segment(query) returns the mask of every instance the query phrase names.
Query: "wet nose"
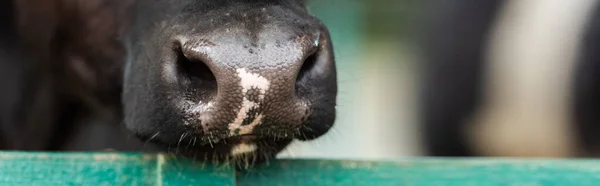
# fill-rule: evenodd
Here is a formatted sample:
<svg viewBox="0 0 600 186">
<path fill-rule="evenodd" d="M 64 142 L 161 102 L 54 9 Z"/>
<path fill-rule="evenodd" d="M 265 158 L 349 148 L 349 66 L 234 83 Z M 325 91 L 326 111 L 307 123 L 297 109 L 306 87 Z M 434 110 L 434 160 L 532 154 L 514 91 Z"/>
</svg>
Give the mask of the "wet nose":
<svg viewBox="0 0 600 186">
<path fill-rule="evenodd" d="M 257 128 L 291 128 L 301 125 L 310 114 L 309 101 L 302 95 L 306 92 L 298 87 L 310 86 L 309 79 L 324 74 L 328 61 L 326 55 L 332 52 L 320 44 L 326 39 L 317 32 L 308 34 L 297 34 L 292 37 L 278 33 L 271 33 L 266 37 L 245 40 L 241 37 L 227 36 L 216 36 L 203 39 L 192 39 L 188 37 L 182 37 L 178 38 L 181 53 L 178 62 L 182 72 L 180 79 L 186 79 L 185 86 L 193 92 L 190 96 L 199 98 L 197 109 L 200 126 L 206 131 L 226 129 L 230 136 L 255 133 Z"/>
</svg>

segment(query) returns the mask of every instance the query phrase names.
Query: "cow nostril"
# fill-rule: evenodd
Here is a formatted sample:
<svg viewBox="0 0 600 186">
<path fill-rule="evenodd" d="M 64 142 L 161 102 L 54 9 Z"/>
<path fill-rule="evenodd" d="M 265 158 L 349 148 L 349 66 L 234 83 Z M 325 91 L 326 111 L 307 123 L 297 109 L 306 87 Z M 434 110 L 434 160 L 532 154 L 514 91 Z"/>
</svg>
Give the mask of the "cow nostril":
<svg viewBox="0 0 600 186">
<path fill-rule="evenodd" d="M 217 85 L 215 76 L 205 61 L 198 59 L 186 57 L 183 51 L 179 49 L 177 56 L 177 65 L 179 69 L 180 75 L 184 81 L 182 81 L 183 86 L 189 90 L 188 92 L 203 91 L 203 94 L 199 95 L 210 95 L 216 93 Z"/>
<path fill-rule="evenodd" d="M 299 87 L 303 86 L 303 82 L 306 82 L 308 78 L 309 78 L 311 73 L 314 69 L 316 65 L 318 57 L 318 50 L 316 50 L 313 52 L 304 60 L 302 65 L 298 73 L 298 75 L 296 79 L 296 93 L 298 93 L 298 91 Z"/>
</svg>

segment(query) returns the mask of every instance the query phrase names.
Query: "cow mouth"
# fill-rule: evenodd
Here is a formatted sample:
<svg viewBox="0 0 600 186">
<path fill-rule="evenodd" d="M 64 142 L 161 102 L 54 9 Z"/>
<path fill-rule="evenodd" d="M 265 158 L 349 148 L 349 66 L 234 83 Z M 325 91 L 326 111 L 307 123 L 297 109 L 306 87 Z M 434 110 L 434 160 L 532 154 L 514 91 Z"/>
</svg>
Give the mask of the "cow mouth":
<svg viewBox="0 0 600 186">
<path fill-rule="evenodd" d="M 260 136 L 252 134 L 244 134 L 246 135 L 233 136 L 205 144 L 197 144 L 192 140 L 181 141 L 177 144 L 170 144 L 159 141 L 152 141 L 153 144 L 161 149 L 168 154 L 189 159 L 196 161 L 210 162 L 216 164 L 230 164 L 238 168 L 245 169 L 272 159 L 288 145 L 294 138 L 276 138 L 268 136 Z"/>
</svg>

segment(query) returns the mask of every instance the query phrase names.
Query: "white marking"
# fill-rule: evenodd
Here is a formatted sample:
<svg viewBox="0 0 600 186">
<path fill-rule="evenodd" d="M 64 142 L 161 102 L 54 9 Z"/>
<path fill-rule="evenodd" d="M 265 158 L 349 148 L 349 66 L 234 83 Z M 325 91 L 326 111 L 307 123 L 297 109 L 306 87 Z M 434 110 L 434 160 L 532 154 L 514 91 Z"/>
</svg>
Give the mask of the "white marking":
<svg viewBox="0 0 600 186">
<path fill-rule="evenodd" d="M 259 102 L 264 98 L 264 95 L 269 88 L 270 82 L 265 78 L 257 74 L 251 73 L 242 68 L 243 69 L 237 69 L 238 75 L 240 78 L 240 85 L 242 88 L 242 93 L 243 99 L 242 106 L 238 112 L 237 116 L 233 122 L 229 124 L 229 130 L 232 135 L 235 130 L 240 129 L 240 135 L 246 134 L 251 132 L 254 127 L 262 122 L 262 114 L 259 114 L 251 124 L 246 126 L 241 126 L 243 120 L 248 117 L 248 111 L 253 108 L 259 106 L 259 103 L 254 102 L 249 100 L 246 96 L 246 94 L 251 88 L 255 88 L 259 90 Z"/>
<path fill-rule="evenodd" d="M 255 126 L 259 125 L 262 122 L 263 116 L 264 118 L 263 114 L 259 114 L 255 119 L 254 121 L 253 121 L 249 124 L 245 126 L 240 127 L 239 135 L 249 134 L 253 130 Z"/>
<path fill-rule="evenodd" d="M 258 147 L 254 144 L 249 144 L 243 143 L 238 145 L 237 145 L 233 147 L 232 148 L 230 153 L 233 157 L 234 156 L 251 153 L 254 152 L 257 148 Z"/>
<path fill-rule="evenodd" d="M 548 1 L 544 0 L 511 0 L 503 9 L 492 35 L 489 47 L 490 60 L 488 70 L 489 76 L 484 88 L 487 101 L 480 112 L 475 114 L 474 121 L 475 130 L 469 131 L 477 150 L 485 155 L 498 156 L 542 156 L 563 157 L 572 155 L 574 143 L 569 125 L 569 116 L 568 112 L 570 76 L 579 40 L 588 15 L 594 7 L 595 0 Z"/>
<path fill-rule="evenodd" d="M 241 79 L 241 85 L 243 89 L 242 91 L 244 94 L 250 89 L 254 87 L 254 88 L 258 88 L 261 92 L 262 93 L 258 96 L 264 96 L 264 94 L 267 90 L 269 88 L 270 82 L 265 78 L 257 74 L 247 72 L 245 69 L 237 69 L 238 75 Z"/>
</svg>

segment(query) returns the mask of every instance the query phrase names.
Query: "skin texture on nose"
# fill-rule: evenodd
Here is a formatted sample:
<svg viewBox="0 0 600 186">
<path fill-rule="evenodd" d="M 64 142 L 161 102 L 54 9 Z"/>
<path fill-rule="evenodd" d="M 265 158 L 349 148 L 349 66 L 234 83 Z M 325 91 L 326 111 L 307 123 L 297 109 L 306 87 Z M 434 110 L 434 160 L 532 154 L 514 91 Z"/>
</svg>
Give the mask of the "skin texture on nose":
<svg viewBox="0 0 600 186">
<path fill-rule="evenodd" d="M 188 112 L 199 113 L 196 120 L 200 120 L 202 128 L 206 131 L 226 125 L 230 136 L 249 134 L 268 117 L 273 117 L 274 110 L 283 110 L 292 108 L 276 117 L 287 118 L 293 118 L 299 115 L 292 112 L 306 113 L 302 110 L 309 109 L 306 101 L 298 99 L 295 95 L 295 85 L 296 77 L 308 53 L 315 48 L 318 43 L 320 33 L 295 35 L 292 31 L 284 32 L 286 27 L 267 25 L 254 38 L 243 34 L 241 30 L 237 30 L 230 26 L 225 31 L 218 29 L 204 35 L 192 37 L 178 37 L 185 55 L 205 62 L 215 75 L 218 86 L 218 92 L 215 98 L 205 103 L 199 102 L 190 107 L 199 109 L 187 109 Z M 217 113 L 210 116 L 208 113 Z"/>
</svg>

